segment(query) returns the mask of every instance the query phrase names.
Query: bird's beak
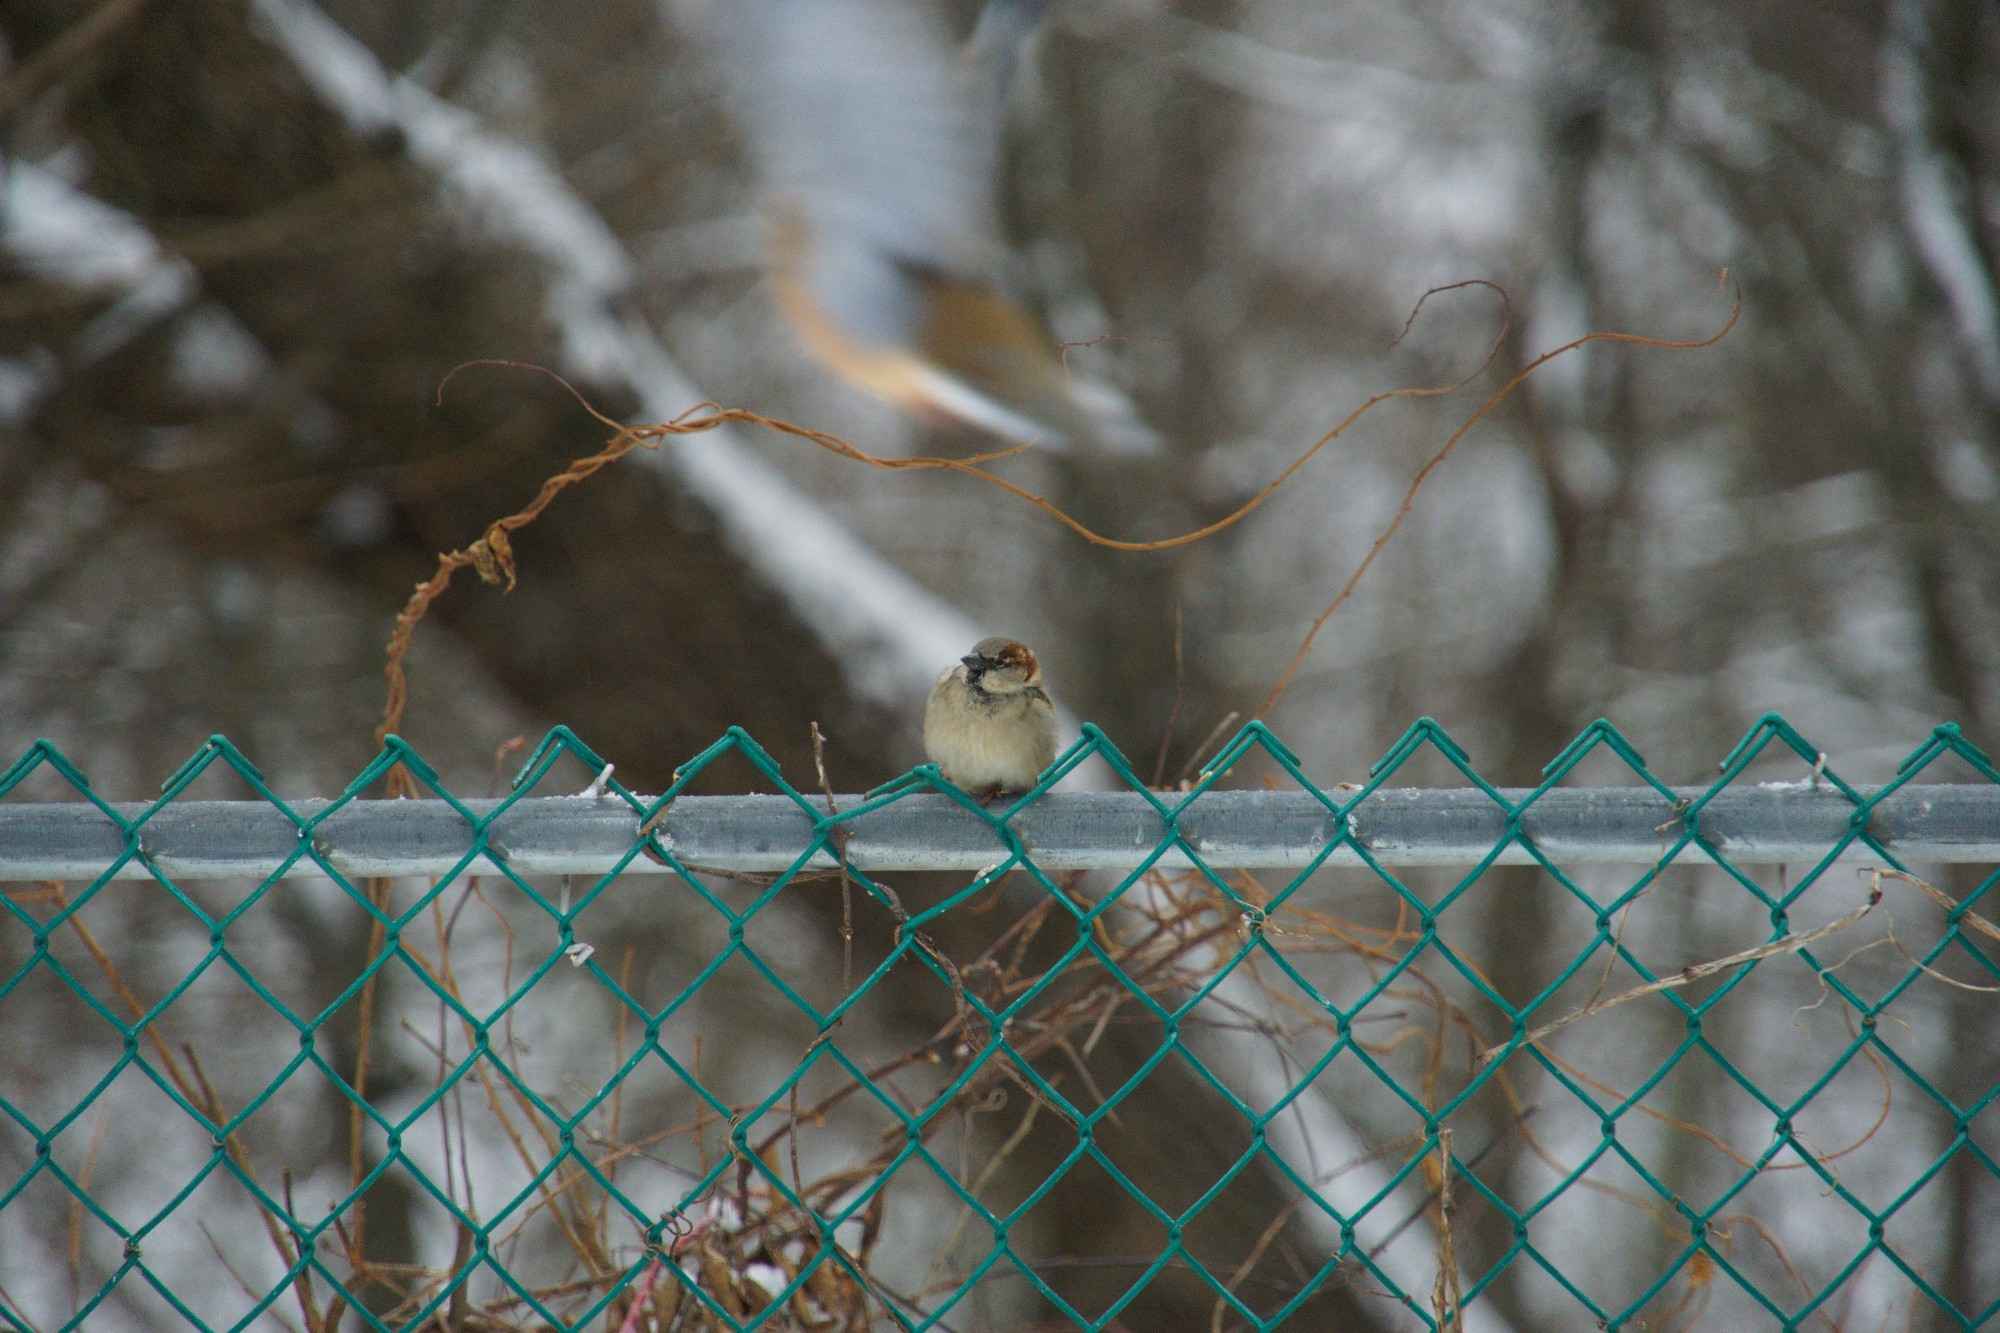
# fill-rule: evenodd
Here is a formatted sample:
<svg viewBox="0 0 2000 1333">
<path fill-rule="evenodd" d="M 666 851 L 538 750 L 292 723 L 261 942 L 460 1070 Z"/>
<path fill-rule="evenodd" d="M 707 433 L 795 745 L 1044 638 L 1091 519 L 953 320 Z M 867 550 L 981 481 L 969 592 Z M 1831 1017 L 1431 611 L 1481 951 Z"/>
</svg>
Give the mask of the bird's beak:
<svg viewBox="0 0 2000 1333">
<path fill-rule="evenodd" d="M 988 660 L 976 654 L 972 654 L 961 658 L 962 664 L 975 673 L 980 673 L 989 668 L 991 664 Z"/>
</svg>

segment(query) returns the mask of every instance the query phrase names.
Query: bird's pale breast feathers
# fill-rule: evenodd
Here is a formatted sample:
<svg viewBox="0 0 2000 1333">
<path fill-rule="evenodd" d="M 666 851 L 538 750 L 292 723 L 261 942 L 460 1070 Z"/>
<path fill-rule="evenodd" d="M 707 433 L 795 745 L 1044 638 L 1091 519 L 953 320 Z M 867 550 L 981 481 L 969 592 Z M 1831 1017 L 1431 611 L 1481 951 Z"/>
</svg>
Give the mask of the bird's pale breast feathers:
<svg viewBox="0 0 2000 1333">
<path fill-rule="evenodd" d="M 1041 686 L 1039 665 L 1031 649 L 1015 640 L 996 637 L 982 640 L 964 660 L 939 676 L 926 705 L 924 732 L 925 751 L 951 781 L 970 791 L 1021 791 L 1030 788 L 1054 760 L 1058 748 L 1053 704 Z"/>
</svg>

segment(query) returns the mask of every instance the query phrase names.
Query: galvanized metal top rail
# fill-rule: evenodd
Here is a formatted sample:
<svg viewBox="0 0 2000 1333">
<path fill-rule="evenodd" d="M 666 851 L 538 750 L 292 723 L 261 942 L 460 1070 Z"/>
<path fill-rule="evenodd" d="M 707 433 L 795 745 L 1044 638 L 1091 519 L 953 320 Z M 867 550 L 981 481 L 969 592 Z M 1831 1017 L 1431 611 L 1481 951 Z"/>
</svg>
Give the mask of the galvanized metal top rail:
<svg viewBox="0 0 2000 1333">
<path fill-rule="evenodd" d="M 1649 864 L 1677 842 L 1692 805 L 1699 836 L 1737 865 L 1819 861 L 1853 832 L 1855 803 L 1832 787 L 1794 783 L 1721 790 L 1677 789 L 1675 802 L 1646 787 L 1549 790 L 1519 815 L 1519 833 L 1556 864 Z M 158 811 L 128 837 L 90 803 L 0 803 L 0 881 L 77 880 L 147 877 L 149 865 L 168 878 L 253 878 L 324 873 L 310 858 L 299 859 L 299 826 L 268 802 L 179 802 Z M 1478 789 L 1378 789 L 1352 810 L 1352 841 L 1333 850 L 1329 864 L 1360 865 L 1359 847 L 1388 866 L 1523 864 L 1535 860 L 1530 848 L 1509 835 L 1509 812 Z M 1218 790 L 1205 793 L 1174 818 L 1180 837 L 1156 862 L 1167 869 L 1192 864 L 1182 842 L 1212 868 L 1297 868 L 1312 864 L 1339 835 L 1340 815 L 1307 792 Z M 521 798 L 489 825 L 485 854 L 522 874 L 667 873 L 667 864 L 636 852 L 640 819 L 622 799 L 587 796 Z M 355 800 L 314 826 L 314 849 L 327 865 L 350 877 L 443 874 L 487 869 L 484 859 L 465 865 L 475 841 L 472 822 L 443 800 Z M 797 866 L 814 838 L 815 819 L 789 797 L 748 795 L 679 798 L 657 822 L 659 843 L 687 868 L 773 873 Z M 1139 792 L 1046 794 L 1008 822 L 1024 848 L 1043 870 L 1136 868 L 1173 835 L 1157 809 Z M 842 820 L 849 863 L 861 871 L 978 870 L 1003 859 L 1010 850 L 990 823 L 941 794 L 916 794 Z M 1881 848 L 1910 863 L 2000 863 L 2000 786 L 1908 785 L 1875 804 L 1864 830 Z M 308 821 L 330 803 L 301 800 L 291 808 Z M 501 803 L 469 799 L 463 807 L 482 819 Z M 821 849 L 806 866 L 832 867 L 833 857 Z M 1499 795 L 1516 805 L 1531 793 L 1503 788 Z M 837 808 L 854 811 L 866 798 L 844 795 Z M 129 821 L 147 807 L 114 806 Z"/>
</svg>

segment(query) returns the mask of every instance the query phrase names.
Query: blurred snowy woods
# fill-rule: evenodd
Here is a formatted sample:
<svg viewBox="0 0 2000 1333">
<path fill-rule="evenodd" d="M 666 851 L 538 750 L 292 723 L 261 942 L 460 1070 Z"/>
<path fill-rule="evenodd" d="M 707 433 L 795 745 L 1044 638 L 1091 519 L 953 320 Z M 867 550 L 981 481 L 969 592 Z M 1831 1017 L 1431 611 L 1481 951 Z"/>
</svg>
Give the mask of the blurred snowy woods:
<svg viewBox="0 0 2000 1333">
<path fill-rule="evenodd" d="M 999 469 L 1112 536 L 1162 537 L 1226 513 L 1371 392 L 1466 374 L 1501 328 L 1498 302 L 1476 288 L 1432 299 L 1403 343 L 1390 345 L 1427 287 L 1478 276 L 1505 286 L 1515 315 L 1495 368 L 1466 395 L 1389 404 L 1360 423 L 1247 522 L 1168 553 L 1112 555 L 961 475 L 873 471 L 771 435 L 701 436 L 572 489 L 517 540 L 520 588 L 454 587 L 419 633 L 407 734 L 462 794 L 483 792 L 508 738 L 566 722 L 646 792 L 730 725 L 745 726 L 812 787 L 809 720 L 828 730 L 834 785 L 855 791 L 911 765 L 925 676 L 949 663 L 961 625 L 1033 641 L 1060 698 L 1149 770 L 1164 746 L 1169 777 L 1225 713 L 1252 709 L 1395 510 L 1412 475 L 1491 385 L 1544 350 L 1592 329 L 1704 338 L 1728 317 L 1723 268 L 1742 286 L 1743 321 L 1714 349 L 1674 353 L 1600 342 L 1549 366 L 1470 435 L 1320 643 L 1271 720 L 1321 782 L 1356 778 L 1419 712 L 1439 717 L 1493 782 L 1526 783 L 1592 717 L 1613 718 L 1668 782 L 1699 781 L 1757 715 L 1779 708 L 1853 781 L 1879 780 L 1940 719 L 2000 746 L 2000 16 L 1981 0 L 1768 4 L 1659 0 L 1602 5 L 1060 0 L 1011 126 L 1005 212 L 1028 294 L 1079 363 L 1121 383 L 1170 442 L 1165 457 L 1098 468 L 1029 455 Z M 989 442 L 909 421 L 834 381 L 800 352 L 767 300 L 757 196 L 703 47 L 659 0 L 3 0 L 0 42 L 0 758 L 49 735 L 114 799 L 144 798 L 211 732 L 231 735 L 286 795 L 332 795 L 373 754 L 383 640 L 413 582 L 607 434 L 552 383 L 517 371 L 451 368 L 487 356 L 558 368 L 612 416 L 657 420 L 707 398 L 836 432 L 872 453 L 966 453 Z M 1930 1280 L 1971 1310 L 1994 1298 L 1995 1181 L 1952 1167 L 1926 1224 Z M 1466 902 L 1465 948 L 1519 995 L 1559 906 L 1526 874 L 1494 877 L 1519 891 Z M 1957 1090 L 1990 1086 L 2000 1069 L 1988 997 L 1946 993 L 1928 1016 Z M 1058 1229 L 1071 1253 L 1119 1250 L 1111 1203 L 1078 1195 Z M 351 967 L 359 935 L 299 921 L 322 982 Z M 1550 1327 L 1530 1291 L 1493 1290 L 1522 1327 Z M 1211 1124 L 1190 1159 L 1231 1161 L 1242 1146 Z M 1272 1205 L 1245 1198 L 1239 1234 L 1257 1235 Z"/>
<path fill-rule="evenodd" d="M 1174 445 L 1159 467 L 1105 478 L 1030 459 L 1013 472 L 1115 536 L 1163 536 L 1238 501 L 1370 391 L 1463 374 L 1498 327 L 1494 300 L 1477 290 L 1433 302 L 1401 349 L 1387 347 L 1425 287 L 1472 276 L 1503 283 L 1518 314 L 1499 371 L 1586 329 L 1701 337 L 1727 315 L 1720 269 L 1742 282 L 1747 315 L 1723 347 L 1691 356 L 1600 344 L 1548 368 L 1444 468 L 1355 604 L 1340 613 L 1276 720 L 1326 777 L 1350 777 L 1419 711 L 1445 720 L 1495 776 L 1525 780 L 1582 722 L 1603 714 L 1645 737 L 1664 771 L 1690 773 L 1771 706 L 1852 759 L 1946 716 L 1991 741 L 2000 643 L 1994 608 L 1996 78 L 1990 6 L 1521 8 L 1062 3 L 1018 110 L 1008 207 L 1025 288 L 1064 338 L 1121 379 Z M 644 321 L 702 395 L 842 432 L 873 451 L 966 451 L 975 441 L 918 431 L 805 361 L 760 290 L 756 199 L 700 49 L 654 3 L 333 5 L 325 11 L 401 80 L 396 105 L 345 106 L 270 28 L 292 4 L 40 4 L 7 4 L 4 350 L 4 734 L 102 746 L 101 783 L 138 792 L 216 729 L 241 737 L 269 768 L 325 790 L 367 755 L 382 626 L 419 575 L 604 434 L 549 383 L 507 371 L 468 372 L 434 405 L 444 372 L 479 355 L 554 365 L 617 414 L 640 405 L 575 330 L 574 306 L 592 299 Z M 808 606 L 746 569 L 706 504 L 673 477 L 634 467 L 567 497 L 520 542 L 530 577 L 512 597 L 457 593 L 425 636 L 452 662 L 419 687 L 409 734 L 468 765 L 529 718 L 566 720 L 645 782 L 737 722 L 796 762 L 816 716 L 856 782 L 908 763 L 912 736 L 856 707 L 865 662 L 833 662 Z M 1464 397 L 1377 412 L 1240 529 L 1172 554 L 1102 558 L 1025 508 L 954 476 L 886 476 L 771 438 L 746 440 L 840 521 L 973 619 L 1041 644 L 1062 696 L 1136 755 L 1154 754 L 1173 704 L 1172 604 L 1183 605 L 1187 694 L 1174 763 L 1224 710 L 1251 708 L 1390 513 L 1414 467 L 1471 407 Z M 457 176 L 424 93 L 557 174 L 483 193 Z M 592 214 L 603 235 L 564 234 L 566 208 Z M 497 155 L 470 171 L 529 173 Z"/>
</svg>

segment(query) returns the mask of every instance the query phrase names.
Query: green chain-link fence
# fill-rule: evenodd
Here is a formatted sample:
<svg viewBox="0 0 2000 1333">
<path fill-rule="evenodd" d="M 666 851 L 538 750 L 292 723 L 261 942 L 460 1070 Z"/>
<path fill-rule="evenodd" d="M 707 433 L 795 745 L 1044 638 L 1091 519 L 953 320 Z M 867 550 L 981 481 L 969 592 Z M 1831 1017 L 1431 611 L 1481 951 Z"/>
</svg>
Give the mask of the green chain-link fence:
<svg viewBox="0 0 2000 1333">
<path fill-rule="evenodd" d="M 102 850 L 90 873 L 10 884 L 0 977 L 0 1320 L 15 1328 L 1175 1329 L 1982 1328 L 2000 1312 L 2000 965 L 1991 864 L 1903 862 L 1884 822 L 1892 803 L 2000 784 L 2000 772 L 1943 726 L 1880 787 L 1852 787 L 1778 717 L 1750 731 L 1705 790 L 1667 788 L 1609 725 L 1588 728 L 1528 791 L 1492 788 L 1434 723 L 1418 723 L 1356 787 L 1316 788 L 1276 737 L 1253 724 L 1181 790 L 1151 792 L 1093 728 L 1044 783 L 1102 755 L 1154 831 L 1118 871 L 1054 869 L 1026 834 L 1038 795 L 983 807 L 923 768 L 862 798 L 801 791 L 740 731 L 691 760 L 661 798 L 634 796 L 567 730 L 553 732 L 497 800 L 460 799 L 397 740 L 334 802 L 287 802 L 222 738 L 203 747 L 147 806 L 107 804 L 53 745 L 34 746 L 0 776 L 0 867 L 34 863 L 54 799 Z M 771 789 L 798 831 L 774 873 L 696 865 L 670 823 L 699 790 Z M 1535 822 L 1582 780 L 1636 787 L 1664 812 L 1642 857 L 1558 859 Z M 396 873 L 423 859 L 391 836 L 363 879 L 331 830 L 392 803 L 364 800 L 401 763 L 457 828 L 449 873 Z M 1366 830 L 1413 782 L 1451 786 L 1499 835 L 1466 865 L 1388 852 Z M 977 873 L 867 871 L 849 832 L 924 802 L 991 844 Z M 1221 784 L 1290 790 L 1328 831 L 1301 856 L 1220 855 L 1195 818 L 1225 796 Z M 506 819 L 594 777 L 577 808 L 616 816 L 617 853 L 591 874 L 542 872 L 501 834 Z M 254 876 L 188 878 L 163 849 L 173 820 L 217 796 L 262 803 Z M 1846 814 L 1809 854 L 1732 858 L 1717 803 L 1808 792 Z"/>
</svg>

